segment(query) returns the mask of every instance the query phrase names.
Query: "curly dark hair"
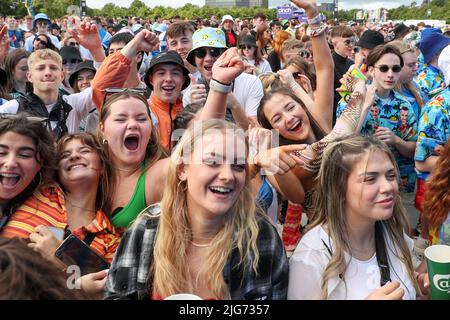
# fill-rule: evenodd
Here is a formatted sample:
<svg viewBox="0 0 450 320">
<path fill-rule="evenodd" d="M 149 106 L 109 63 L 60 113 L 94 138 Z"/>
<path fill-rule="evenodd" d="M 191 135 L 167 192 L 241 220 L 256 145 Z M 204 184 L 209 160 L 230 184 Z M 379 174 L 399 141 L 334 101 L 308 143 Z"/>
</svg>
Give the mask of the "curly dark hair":
<svg viewBox="0 0 450 320">
<path fill-rule="evenodd" d="M 52 264 L 28 247 L 24 241 L 16 237 L 10 239 L 0 238 L 0 300 L 78 300 L 89 298 L 80 290 L 71 290 L 67 287 L 65 275 Z"/>
</svg>

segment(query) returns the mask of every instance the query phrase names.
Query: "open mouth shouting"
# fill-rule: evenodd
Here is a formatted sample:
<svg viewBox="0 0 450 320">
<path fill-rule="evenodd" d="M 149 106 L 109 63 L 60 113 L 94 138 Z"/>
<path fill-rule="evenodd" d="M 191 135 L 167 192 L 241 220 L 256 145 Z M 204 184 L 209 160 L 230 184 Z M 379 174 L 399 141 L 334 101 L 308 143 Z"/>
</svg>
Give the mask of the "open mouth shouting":
<svg viewBox="0 0 450 320">
<path fill-rule="evenodd" d="M 293 125 L 288 128 L 288 131 L 293 132 L 297 132 L 301 131 L 303 123 L 302 120 L 298 119 L 300 120 L 295 121 Z"/>
<path fill-rule="evenodd" d="M 140 140 L 139 135 L 135 134 L 130 134 L 124 138 L 124 145 L 127 150 L 133 152 L 137 150 L 139 146 L 139 142 Z"/>
<path fill-rule="evenodd" d="M 0 174 L 0 183 L 4 188 L 8 189 L 12 189 L 17 186 L 21 178 L 21 175 L 17 173 L 11 173 L 3 172 L 1 173 Z"/>
<path fill-rule="evenodd" d="M 208 72 L 212 72 L 212 66 L 214 65 L 204 65 L 204 69 Z"/>
<path fill-rule="evenodd" d="M 176 87 L 173 85 L 164 85 L 166 86 L 162 86 L 162 90 L 165 94 L 172 95 L 175 91 Z"/>
</svg>

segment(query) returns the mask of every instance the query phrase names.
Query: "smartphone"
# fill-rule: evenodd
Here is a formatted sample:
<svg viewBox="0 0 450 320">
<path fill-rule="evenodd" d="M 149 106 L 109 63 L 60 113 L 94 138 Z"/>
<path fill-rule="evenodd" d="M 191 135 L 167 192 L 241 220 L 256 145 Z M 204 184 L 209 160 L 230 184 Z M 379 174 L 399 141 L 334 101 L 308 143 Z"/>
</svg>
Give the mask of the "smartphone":
<svg viewBox="0 0 450 320">
<path fill-rule="evenodd" d="M 63 241 L 63 242 L 58 248 L 55 253 L 55 256 L 68 266 L 73 265 L 77 265 L 80 269 L 81 275 L 97 272 L 105 269 L 109 269 L 110 266 L 108 262 L 106 261 L 99 255 L 94 251 L 84 242 L 74 235 L 72 234 Z"/>
</svg>

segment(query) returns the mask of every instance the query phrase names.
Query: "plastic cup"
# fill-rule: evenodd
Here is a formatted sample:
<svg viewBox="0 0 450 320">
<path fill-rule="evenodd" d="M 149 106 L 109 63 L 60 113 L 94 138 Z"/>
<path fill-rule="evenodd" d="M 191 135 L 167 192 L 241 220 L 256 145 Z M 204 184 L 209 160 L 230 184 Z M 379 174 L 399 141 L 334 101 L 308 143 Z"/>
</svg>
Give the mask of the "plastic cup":
<svg viewBox="0 0 450 320">
<path fill-rule="evenodd" d="M 424 250 L 424 254 L 426 258 L 431 291 L 431 299 L 436 300 L 450 300 L 450 246 L 444 245 L 433 245 Z"/>
</svg>

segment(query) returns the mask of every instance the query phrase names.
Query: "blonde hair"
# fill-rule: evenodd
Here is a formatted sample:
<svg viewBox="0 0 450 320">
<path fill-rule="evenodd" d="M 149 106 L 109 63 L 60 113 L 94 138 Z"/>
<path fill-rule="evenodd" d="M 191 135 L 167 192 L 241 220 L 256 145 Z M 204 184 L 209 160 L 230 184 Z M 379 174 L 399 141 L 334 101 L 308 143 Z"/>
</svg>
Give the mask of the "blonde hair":
<svg viewBox="0 0 450 320">
<path fill-rule="evenodd" d="M 255 202 L 250 190 L 250 183 L 249 168 L 247 162 L 245 167 L 246 175 L 245 185 L 236 202 L 225 216 L 223 226 L 213 239 L 208 256 L 196 279 L 191 278 L 188 265 L 188 253 L 189 243 L 192 239 L 191 226 L 187 204 L 187 181 L 180 180 L 177 173 L 185 158 L 191 156 L 191 152 L 197 141 L 213 129 L 213 132 L 231 130 L 238 136 L 245 139 L 244 132 L 234 124 L 221 120 L 209 120 L 196 123 L 201 125 L 201 130 L 193 125 L 187 130 L 174 150 L 171 156 L 164 193 L 161 203 L 161 216 L 154 248 L 154 261 L 150 271 L 151 286 L 154 294 L 163 297 L 182 292 L 194 292 L 200 276 L 206 277 L 206 284 L 209 290 L 213 292 L 214 298 L 223 299 L 229 297 L 229 291 L 223 277 L 223 269 L 228 258 L 233 250 L 238 249 L 239 255 L 239 265 L 252 269 L 257 275 L 257 268 L 259 257 L 256 241 L 259 230 L 256 215 Z M 248 144 L 246 140 L 246 156 L 248 153 Z"/>
<path fill-rule="evenodd" d="M 49 49 L 41 49 L 35 51 L 29 56 L 28 61 L 27 60 L 29 70 L 32 70 L 33 65 L 37 62 L 43 60 L 49 60 L 47 59 L 53 60 L 58 63 L 62 71 L 62 58 L 59 53 L 53 50 Z"/>
<path fill-rule="evenodd" d="M 405 88 L 411 92 L 418 104 L 419 114 L 422 107 L 425 103 L 417 89 L 417 87 L 413 84 L 413 80 L 406 83 L 401 83 L 399 80 L 394 88 L 401 93 L 403 93 L 403 89 Z M 399 50 L 401 55 L 402 55 L 409 52 L 415 54 L 415 49 L 410 45 L 406 43 L 402 40 L 396 40 L 389 43 L 389 44 L 393 46 Z"/>
<path fill-rule="evenodd" d="M 367 153 L 384 152 L 395 167 L 397 182 L 399 178 L 399 172 L 394 157 L 387 146 L 375 138 L 369 137 L 353 136 L 330 143 L 324 152 L 319 173 L 315 197 L 316 218 L 307 229 L 309 230 L 318 225 L 327 224 L 330 237 L 335 247 L 331 258 L 325 268 L 321 285 L 321 299 L 328 299 L 328 281 L 335 276 L 344 275 L 347 267 L 343 250 L 351 252 L 348 241 L 348 228 L 345 210 L 345 202 L 347 190 L 348 177 L 356 163 Z M 414 272 L 411 255 L 403 234 L 409 230 L 407 217 L 399 195 L 397 195 L 394 202 L 393 215 L 389 219 L 376 222 L 381 223 L 383 232 L 385 238 L 390 238 L 395 247 L 400 249 L 400 256 L 396 254 L 398 250 L 393 250 L 396 257 L 404 263 L 409 276 L 417 293 L 421 293 Z"/>
</svg>

